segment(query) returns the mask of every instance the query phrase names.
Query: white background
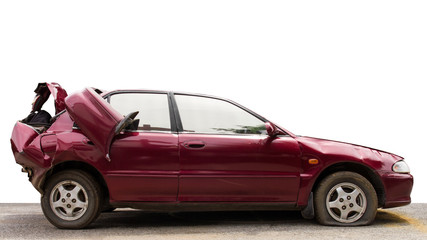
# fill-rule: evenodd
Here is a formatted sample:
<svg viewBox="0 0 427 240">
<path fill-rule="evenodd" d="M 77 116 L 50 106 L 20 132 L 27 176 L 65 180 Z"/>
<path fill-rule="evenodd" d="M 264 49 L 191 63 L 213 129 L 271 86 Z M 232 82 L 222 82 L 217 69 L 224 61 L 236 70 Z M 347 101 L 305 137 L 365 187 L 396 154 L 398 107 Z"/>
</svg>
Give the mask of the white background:
<svg viewBox="0 0 427 240">
<path fill-rule="evenodd" d="M 427 131 L 426 96 L 427 64 L 427 1 L 230 1 L 87 1 L 80 1 L 1 1 L 0 6 L 0 43 L 1 117 L 0 202 L 39 202 L 39 195 L 15 163 L 11 152 L 9 139 L 15 121 L 23 118 L 29 113 L 37 82 L 58 81 L 70 94 L 89 85 L 109 90 L 121 88 L 138 88 L 185 91 L 210 94 L 233 99 L 297 134 L 346 141 L 378 148 L 405 156 L 415 178 L 413 202 L 427 202 L 427 173 L 426 142 Z M 49 102 L 47 108 L 52 109 L 53 103 Z"/>
</svg>

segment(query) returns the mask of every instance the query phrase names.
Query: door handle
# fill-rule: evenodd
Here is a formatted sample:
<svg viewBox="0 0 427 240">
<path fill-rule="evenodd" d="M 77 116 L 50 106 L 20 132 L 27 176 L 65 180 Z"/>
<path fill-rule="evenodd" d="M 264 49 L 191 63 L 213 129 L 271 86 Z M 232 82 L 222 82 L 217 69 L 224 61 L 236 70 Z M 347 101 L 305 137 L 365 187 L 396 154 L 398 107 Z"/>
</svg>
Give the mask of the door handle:
<svg viewBox="0 0 427 240">
<path fill-rule="evenodd" d="M 188 141 L 184 143 L 184 147 L 189 148 L 195 149 L 199 149 L 204 148 L 206 144 L 202 141 Z"/>
</svg>

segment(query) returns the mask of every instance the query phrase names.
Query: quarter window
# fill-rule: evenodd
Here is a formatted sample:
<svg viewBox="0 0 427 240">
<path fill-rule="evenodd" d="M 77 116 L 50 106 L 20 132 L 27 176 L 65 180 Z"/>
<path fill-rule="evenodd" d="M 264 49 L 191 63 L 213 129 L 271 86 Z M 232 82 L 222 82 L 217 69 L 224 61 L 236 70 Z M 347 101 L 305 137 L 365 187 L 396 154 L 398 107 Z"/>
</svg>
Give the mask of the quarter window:
<svg viewBox="0 0 427 240">
<path fill-rule="evenodd" d="M 265 123 L 253 115 L 237 106 L 226 101 L 212 98 L 195 96 L 181 95 L 175 95 L 176 100 L 183 127 L 184 132 L 204 133 L 215 134 L 266 134 Z"/>
<path fill-rule="evenodd" d="M 169 112 L 168 97 L 166 94 L 138 93 L 122 93 L 118 94 L 114 94 L 110 96 L 110 103 L 117 111 L 123 115 L 126 115 L 130 113 L 136 111 L 140 111 L 136 118 L 137 119 L 141 119 L 138 126 L 138 130 L 155 131 L 171 131 L 170 114 Z"/>
</svg>

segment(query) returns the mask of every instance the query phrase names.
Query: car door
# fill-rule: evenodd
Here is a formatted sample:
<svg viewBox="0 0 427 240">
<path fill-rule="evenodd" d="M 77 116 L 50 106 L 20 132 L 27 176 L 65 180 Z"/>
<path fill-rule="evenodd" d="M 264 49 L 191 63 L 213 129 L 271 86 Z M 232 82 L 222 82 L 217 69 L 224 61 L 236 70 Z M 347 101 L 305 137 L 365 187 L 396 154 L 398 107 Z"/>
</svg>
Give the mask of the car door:
<svg viewBox="0 0 427 240">
<path fill-rule="evenodd" d="M 178 136 L 173 129 L 174 121 L 169 108 L 169 97 L 166 93 L 158 92 L 128 92 L 120 91 L 108 96 L 108 99 L 112 107 L 124 115 L 136 111 L 140 111 L 136 118 L 140 120 L 136 130 L 126 130 L 116 137 L 113 142 L 110 152 L 112 169 L 106 174 L 110 192 L 110 198 L 114 201 L 176 201 L 178 188 Z"/>
<path fill-rule="evenodd" d="M 300 172 L 300 150 L 298 144 L 291 136 L 283 135 L 272 139 L 266 134 L 265 119 L 231 102 L 211 97 L 182 94 L 175 94 L 174 99 L 176 103 L 178 119 L 178 125 L 180 129 L 179 138 L 180 169 L 178 201 L 195 201 L 246 202 L 296 202 L 298 193 Z"/>
</svg>

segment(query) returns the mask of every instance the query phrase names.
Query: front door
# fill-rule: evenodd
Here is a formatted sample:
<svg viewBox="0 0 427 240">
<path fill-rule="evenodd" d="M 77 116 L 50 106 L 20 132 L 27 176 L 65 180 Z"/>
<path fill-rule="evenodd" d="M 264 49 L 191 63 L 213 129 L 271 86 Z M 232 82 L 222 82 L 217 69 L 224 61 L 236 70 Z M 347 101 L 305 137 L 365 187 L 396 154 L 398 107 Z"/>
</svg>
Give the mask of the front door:
<svg viewBox="0 0 427 240">
<path fill-rule="evenodd" d="M 285 135 L 272 139 L 266 134 L 265 123 L 261 118 L 230 102 L 219 99 L 207 97 L 175 94 L 175 98 L 182 126 L 182 131 L 179 135 L 180 161 L 179 201 L 262 202 L 296 202 L 299 187 L 300 161 L 300 150 L 298 144 L 292 137 Z"/>
</svg>

